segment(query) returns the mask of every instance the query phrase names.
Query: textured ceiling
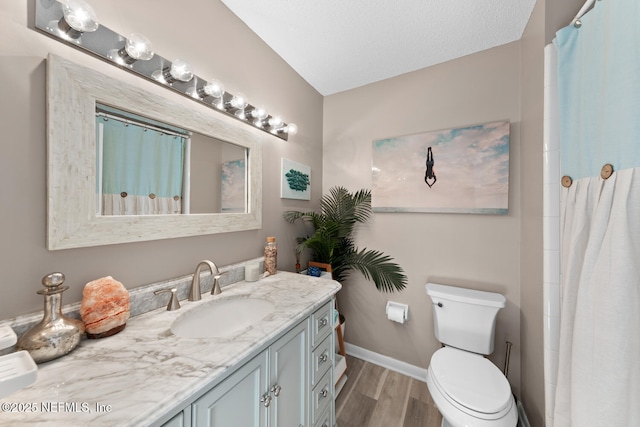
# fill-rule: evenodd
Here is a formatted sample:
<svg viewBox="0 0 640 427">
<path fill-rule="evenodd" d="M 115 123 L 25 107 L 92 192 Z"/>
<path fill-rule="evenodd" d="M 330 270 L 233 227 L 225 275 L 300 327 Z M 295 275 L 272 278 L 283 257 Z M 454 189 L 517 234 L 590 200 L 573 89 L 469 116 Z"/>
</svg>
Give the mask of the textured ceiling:
<svg viewBox="0 0 640 427">
<path fill-rule="evenodd" d="M 262 0 L 220 0 L 308 82 L 324 96 L 357 87 L 453 59 L 520 39 L 535 4 L 535 0 Z"/>
</svg>

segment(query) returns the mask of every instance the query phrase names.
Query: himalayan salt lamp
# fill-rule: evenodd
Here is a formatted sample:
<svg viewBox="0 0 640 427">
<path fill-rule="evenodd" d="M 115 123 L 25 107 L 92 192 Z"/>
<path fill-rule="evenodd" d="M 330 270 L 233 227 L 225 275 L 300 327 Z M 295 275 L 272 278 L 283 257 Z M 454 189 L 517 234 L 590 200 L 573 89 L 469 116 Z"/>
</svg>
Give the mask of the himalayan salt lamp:
<svg viewBox="0 0 640 427">
<path fill-rule="evenodd" d="M 116 334 L 125 328 L 126 322 L 129 318 L 130 314 L 130 303 L 129 294 L 125 287 L 118 281 L 109 276 L 89 282 L 85 285 L 80 310 L 80 314 L 85 326 L 87 337 L 96 339 L 110 336 Z"/>
</svg>

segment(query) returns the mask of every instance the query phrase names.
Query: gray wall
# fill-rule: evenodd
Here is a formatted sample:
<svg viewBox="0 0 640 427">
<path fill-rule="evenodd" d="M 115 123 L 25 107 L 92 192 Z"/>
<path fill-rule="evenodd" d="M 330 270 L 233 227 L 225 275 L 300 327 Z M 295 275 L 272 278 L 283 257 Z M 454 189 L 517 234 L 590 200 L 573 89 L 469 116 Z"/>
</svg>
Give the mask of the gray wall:
<svg viewBox="0 0 640 427">
<path fill-rule="evenodd" d="M 54 271 L 63 272 L 71 289 L 64 293 L 63 303 L 80 301 L 83 286 L 89 281 L 110 274 L 130 288 L 192 273 L 198 260 L 210 259 L 219 264 L 227 264 L 261 256 L 267 234 L 276 236 L 279 244 L 281 268 L 292 270 L 295 264 L 294 247 L 297 230 L 282 220 L 282 211 L 289 209 L 314 209 L 321 194 L 322 158 L 322 97 L 224 6 L 219 1 L 189 0 L 176 7 L 159 7 L 156 1 L 91 0 L 101 23 L 122 34 L 140 32 L 152 40 L 156 51 L 166 58 L 185 58 L 192 63 L 198 75 L 215 77 L 223 81 L 230 92 L 243 92 L 252 102 L 263 103 L 283 117 L 299 126 L 299 133 L 286 142 L 274 137 L 263 147 L 263 226 L 261 230 L 69 250 L 48 251 L 45 245 L 46 209 L 45 58 L 50 52 L 132 84 L 141 83 L 139 78 L 43 35 L 32 28 L 34 1 L 4 2 L 0 16 L 0 75 L 4 83 L 0 100 L 0 118 L 3 135 L 0 147 L 0 199 L 2 203 L 0 226 L 0 264 L 1 278 L 0 320 L 42 309 L 43 298 L 36 294 L 43 276 Z M 280 160 L 282 156 L 312 166 L 312 202 L 280 199 Z M 158 94 L 166 90 L 157 87 Z"/>
<path fill-rule="evenodd" d="M 406 271 L 409 281 L 408 288 L 401 293 L 389 295 L 378 292 L 373 285 L 355 272 L 338 295 L 338 301 L 347 318 L 346 342 L 426 369 L 432 353 L 440 346 L 433 334 L 432 309 L 423 286 L 429 281 L 500 292 L 508 298 L 507 307 L 499 312 L 495 350 L 492 358 L 499 367 L 503 366 L 506 340 L 513 342 L 510 379 L 515 391 L 520 392 L 520 309 L 521 195 L 522 152 L 520 113 L 520 44 L 515 42 L 506 45 L 356 89 L 325 97 L 324 108 L 324 164 L 323 187 L 325 192 L 334 185 L 345 185 L 352 190 L 371 187 L 371 148 L 373 139 L 410 134 L 506 119 L 511 121 L 509 211 L 507 215 L 438 214 L 412 213 L 377 213 L 367 225 L 358 231 L 357 246 L 378 249 L 393 257 Z M 388 299 L 410 304 L 410 320 L 402 326 L 385 319 L 385 304 Z"/>
</svg>

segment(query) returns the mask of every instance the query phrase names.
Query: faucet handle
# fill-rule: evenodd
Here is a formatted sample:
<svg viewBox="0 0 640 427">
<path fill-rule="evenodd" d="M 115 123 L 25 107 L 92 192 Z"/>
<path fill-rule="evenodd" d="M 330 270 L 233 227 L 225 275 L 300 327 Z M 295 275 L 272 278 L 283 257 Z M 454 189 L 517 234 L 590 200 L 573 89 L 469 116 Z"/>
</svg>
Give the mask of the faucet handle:
<svg viewBox="0 0 640 427">
<path fill-rule="evenodd" d="M 154 294 L 157 295 L 161 293 L 171 292 L 171 296 L 168 303 L 167 307 L 167 311 L 172 311 L 180 309 L 180 305 L 177 296 L 177 288 L 172 288 L 168 289 L 163 289 L 154 291 Z"/>
<path fill-rule="evenodd" d="M 211 295 L 217 295 L 221 293 L 221 288 L 219 282 L 220 277 L 228 272 L 229 271 L 225 271 L 223 272 L 217 272 L 219 273 L 214 276 L 214 283 L 211 290 Z"/>
</svg>

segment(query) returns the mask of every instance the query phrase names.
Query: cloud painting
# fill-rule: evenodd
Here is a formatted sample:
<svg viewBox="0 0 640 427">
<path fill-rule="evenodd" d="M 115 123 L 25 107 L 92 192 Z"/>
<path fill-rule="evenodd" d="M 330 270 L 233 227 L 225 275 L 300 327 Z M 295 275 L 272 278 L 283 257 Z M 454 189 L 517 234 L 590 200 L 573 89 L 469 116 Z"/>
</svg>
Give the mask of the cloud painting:
<svg viewBox="0 0 640 427">
<path fill-rule="evenodd" d="M 507 214 L 508 208 L 509 160 L 509 135 L 510 125 L 507 120 L 478 125 L 377 140 L 373 141 L 372 168 L 373 179 L 372 200 L 374 211 L 381 212 L 439 212 L 462 213 Z"/>
</svg>

